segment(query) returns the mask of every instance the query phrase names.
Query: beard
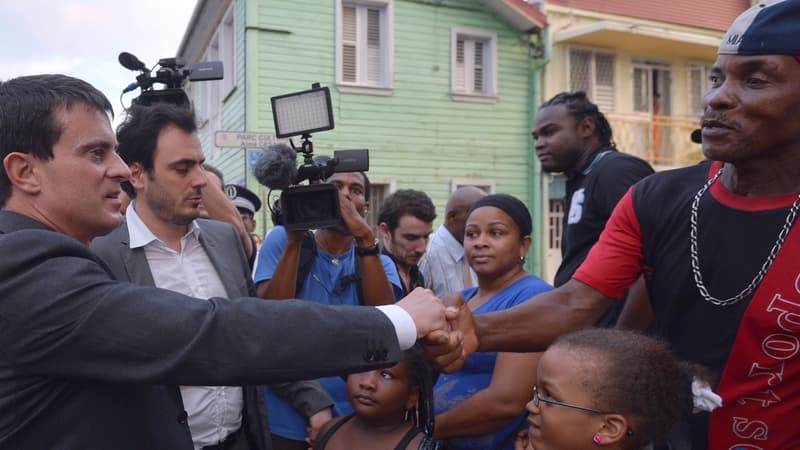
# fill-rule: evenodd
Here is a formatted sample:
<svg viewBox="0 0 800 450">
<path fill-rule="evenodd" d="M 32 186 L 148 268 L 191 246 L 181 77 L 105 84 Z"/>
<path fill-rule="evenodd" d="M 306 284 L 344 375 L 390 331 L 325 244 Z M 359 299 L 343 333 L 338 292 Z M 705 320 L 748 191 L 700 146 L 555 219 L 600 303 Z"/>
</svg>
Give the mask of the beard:
<svg viewBox="0 0 800 450">
<path fill-rule="evenodd" d="M 180 200 L 169 194 L 164 189 L 151 189 L 147 190 L 144 200 L 147 204 L 149 209 L 157 216 L 166 222 L 177 225 L 187 225 L 200 216 L 199 207 L 189 208 L 190 207 L 181 208 L 188 198 L 200 194 L 199 191 L 187 194 Z"/>
</svg>

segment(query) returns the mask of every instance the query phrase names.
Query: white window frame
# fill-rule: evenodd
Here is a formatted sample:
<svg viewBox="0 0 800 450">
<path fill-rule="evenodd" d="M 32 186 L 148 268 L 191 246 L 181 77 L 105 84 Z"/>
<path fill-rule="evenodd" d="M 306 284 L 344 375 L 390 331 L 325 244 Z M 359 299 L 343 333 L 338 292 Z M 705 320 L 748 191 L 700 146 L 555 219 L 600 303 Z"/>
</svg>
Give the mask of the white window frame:
<svg viewBox="0 0 800 450">
<path fill-rule="evenodd" d="M 566 62 L 567 84 L 567 91 L 572 91 L 571 51 L 576 50 L 589 51 L 592 55 L 590 65 L 590 88 L 587 93 L 592 102 L 597 104 L 597 77 L 596 60 L 595 55 L 600 54 L 613 57 L 613 79 L 612 92 L 614 92 L 613 99 L 614 104 L 612 110 L 602 112 L 606 113 L 610 113 L 618 110 L 618 105 L 616 92 L 619 90 L 620 78 L 618 75 L 619 61 L 619 54 L 612 50 L 601 48 L 573 45 L 567 46 Z"/>
<path fill-rule="evenodd" d="M 687 67 L 687 85 L 688 89 L 687 108 L 687 115 L 694 117 L 702 116 L 703 112 L 702 107 L 702 99 L 703 97 L 710 87 L 710 72 L 713 64 L 711 63 L 698 61 L 690 61 Z M 700 71 L 700 110 L 698 111 L 693 110 L 692 85 L 691 73 L 696 70 Z"/>
<path fill-rule="evenodd" d="M 466 101 L 488 103 L 495 103 L 497 99 L 497 37 L 496 33 L 483 30 L 460 27 L 452 27 L 451 32 L 451 71 L 450 97 L 456 101 Z M 484 90 L 480 92 L 475 92 L 473 80 L 474 54 L 465 48 L 464 90 L 456 90 L 457 61 L 457 42 L 460 38 L 469 41 L 481 41 L 485 43 L 484 50 L 483 74 L 484 78 Z"/>
<path fill-rule="evenodd" d="M 631 111 L 635 114 L 646 114 L 653 115 L 653 98 L 654 94 L 653 81 L 653 72 L 658 70 L 669 72 L 671 78 L 673 69 L 671 63 L 667 61 L 656 60 L 652 58 L 640 58 L 635 57 L 631 59 L 631 94 L 630 105 Z M 647 111 L 637 110 L 637 106 L 635 100 L 636 95 L 634 87 L 634 75 L 636 69 L 647 71 L 647 78 L 646 83 L 648 99 L 646 100 Z M 669 102 L 674 102 L 674 86 L 671 87 Z M 672 104 L 668 110 L 672 111 Z"/>
<path fill-rule="evenodd" d="M 394 7 L 394 0 L 336 0 L 336 76 L 337 90 L 341 92 L 378 95 L 392 95 L 394 82 L 393 61 Z M 381 33 L 381 42 L 385 44 L 381 62 L 382 82 L 377 84 L 372 84 L 365 80 L 353 82 L 343 80 L 343 6 L 350 6 L 358 8 L 364 8 L 369 7 L 381 9 L 380 21 Z M 362 26 L 358 28 L 361 36 L 356 53 L 357 61 L 357 67 L 366 72 L 365 55 L 366 27 Z M 357 16 L 366 16 L 366 11 L 357 8 Z M 357 17 L 357 22 L 364 20 Z"/>
<path fill-rule="evenodd" d="M 215 155 L 218 149 L 214 143 L 215 135 L 216 131 L 221 130 L 222 104 L 220 80 L 211 80 L 207 81 L 203 81 L 200 89 L 202 106 L 201 113 L 198 118 L 201 127 L 206 129 L 209 141 L 209 157 Z M 219 41 L 215 38 L 211 40 L 204 56 L 204 61 L 214 61 L 219 59 Z"/>
<path fill-rule="evenodd" d="M 370 187 L 379 186 L 385 186 L 385 198 L 394 193 L 397 189 L 397 179 L 393 177 L 388 177 L 376 176 L 374 177 L 370 177 Z M 367 221 L 373 229 L 373 231 L 378 237 L 377 221 L 380 205 L 374 202 L 374 198 L 371 197 L 369 201 L 370 203 L 369 211 L 366 218 Z"/>
<path fill-rule="evenodd" d="M 236 67 L 236 40 L 237 24 L 235 10 L 236 3 L 234 0 L 229 7 L 220 24 L 217 34 L 214 39 L 218 41 L 219 55 L 223 65 L 224 76 L 220 83 L 221 95 L 221 101 L 224 102 L 236 87 L 237 78 Z"/>
<path fill-rule="evenodd" d="M 469 186 L 474 186 L 483 189 L 489 194 L 496 194 L 496 180 L 487 178 L 453 178 L 451 181 L 451 193 L 454 193 L 458 188 Z"/>
</svg>

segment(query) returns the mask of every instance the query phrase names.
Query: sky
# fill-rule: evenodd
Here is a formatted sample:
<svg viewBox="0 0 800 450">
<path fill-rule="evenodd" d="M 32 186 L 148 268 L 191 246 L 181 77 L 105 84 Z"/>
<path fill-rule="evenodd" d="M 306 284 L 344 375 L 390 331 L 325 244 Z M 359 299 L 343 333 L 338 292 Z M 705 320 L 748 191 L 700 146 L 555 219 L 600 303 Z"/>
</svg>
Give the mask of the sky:
<svg viewBox="0 0 800 450">
<path fill-rule="evenodd" d="M 120 93 L 139 74 L 121 66 L 118 61 L 119 52 L 125 51 L 134 54 L 150 68 L 160 59 L 175 56 L 197 0 L 0 0 L 0 79 L 5 80 L 18 76 L 46 73 L 61 73 L 81 78 L 104 92 L 113 106 L 118 119 L 121 114 Z M 122 97 L 126 108 L 138 93 L 138 89 Z"/>
</svg>

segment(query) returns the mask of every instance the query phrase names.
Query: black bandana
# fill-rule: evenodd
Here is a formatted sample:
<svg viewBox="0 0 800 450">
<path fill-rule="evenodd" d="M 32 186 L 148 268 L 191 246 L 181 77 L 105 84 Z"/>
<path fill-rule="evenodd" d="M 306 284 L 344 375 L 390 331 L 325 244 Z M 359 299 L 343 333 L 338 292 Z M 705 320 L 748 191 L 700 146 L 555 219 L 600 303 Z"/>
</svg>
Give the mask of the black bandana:
<svg viewBox="0 0 800 450">
<path fill-rule="evenodd" d="M 520 232 L 521 238 L 530 235 L 532 231 L 532 220 L 528 209 L 519 199 L 507 194 L 494 194 L 483 197 L 475 203 L 469 211 L 468 215 L 478 208 L 486 206 L 490 206 L 498 208 L 510 216 L 517 226 Z"/>
</svg>

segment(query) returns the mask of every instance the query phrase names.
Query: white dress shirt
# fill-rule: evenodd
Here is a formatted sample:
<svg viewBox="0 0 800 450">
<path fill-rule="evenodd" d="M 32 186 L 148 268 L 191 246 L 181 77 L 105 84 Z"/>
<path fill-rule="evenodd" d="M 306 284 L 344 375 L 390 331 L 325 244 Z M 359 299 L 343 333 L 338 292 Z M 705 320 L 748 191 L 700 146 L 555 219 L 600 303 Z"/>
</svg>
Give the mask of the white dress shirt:
<svg viewBox="0 0 800 450">
<path fill-rule="evenodd" d="M 467 288 L 477 285 L 477 279 L 476 275 L 469 265 L 464 252 L 463 245 L 454 238 L 444 225 L 440 225 L 431 238 L 426 252 L 421 259 L 419 266 L 427 288 L 432 289 L 436 296 L 440 297 L 448 292 L 460 292 Z"/>
<path fill-rule="evenodd" d="M 205 299 L 213 297 L 228 297 L 220 278 L 209 257 L 199 240 L 200 229 L 196 221 L 192 222 L 186 235 L 181 238 L 181 251 L 177 252 L 169 247 L 155 236 L 135 212 L 135 201 L 125 214 L 129 231 L 131 249 L 143 247 L 156 286 L 194 297 Z M 195 449 L 220 443 L 231 433 L 239 429 L 242 421 L 242 411 L 244 404 L 242 387 L 204 386 L 181 386 L 180 389 Z"/>
</svg>

